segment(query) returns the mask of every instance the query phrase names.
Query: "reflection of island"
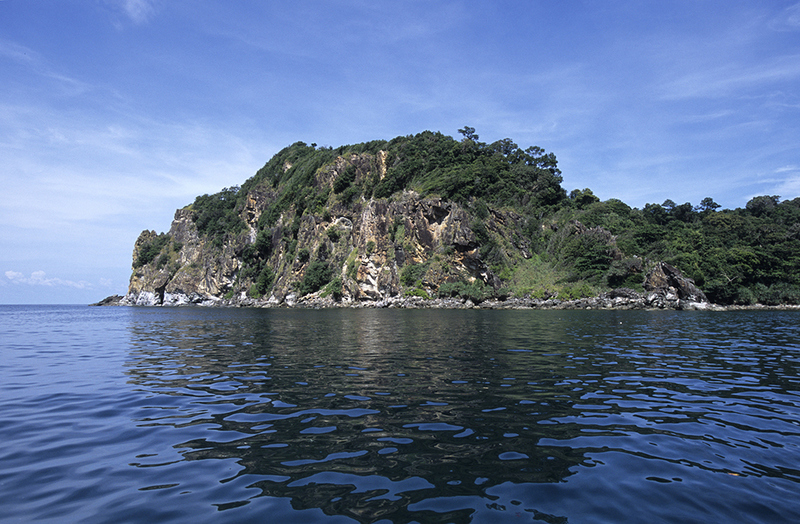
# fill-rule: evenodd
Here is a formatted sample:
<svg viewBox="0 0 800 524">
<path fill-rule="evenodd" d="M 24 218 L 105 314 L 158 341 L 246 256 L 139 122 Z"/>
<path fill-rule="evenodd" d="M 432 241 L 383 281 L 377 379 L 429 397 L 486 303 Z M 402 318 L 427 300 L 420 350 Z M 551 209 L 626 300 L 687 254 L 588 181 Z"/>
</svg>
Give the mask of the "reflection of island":
<svg viewBox="0 0 800 524">
<path fill-rule="evenodd" d="M 552 349 L 559 335 L 543 325 L 536 339 L 515 339 L 514 316 L 471 315 L 467 312 L 395 312 L 390 316 L 375 310 L 327 311 L 215 311 L 203 316 L 179 311 L 156 332 L 139 332 L 134 322 L 132 333 L 137 350 L 128 366 L 132 384 L 159 394 L 151 399 L 154 406 L 164 397 L 165 416 L 141 419 L 146 425 L 168 425 L 180 430 L 205 425 L 208 437 L 175 441 L 185 460 L 235 458 L 243 468 L 236 477 L 247 475 L 265 496 L 290 498 L 295 509 L 320 508 L 328 515 L 345 515 L 362 522 L 431 520 L 434 515 L 449 522 L 468 522 L 472 511 L 463 506 L 465 500 L 493 501 L 486 489 L 508 482 L 517 484 L 558 482 L 571 474 L 569 469 L 585 460 L 581 453 L 562 447 L 547 448 L 537 444 L 541 438 L 571 438 L 563 432 L 575 426 L 550 424 L 550 418 L 571 414 L 576 398 L 569 385 L 556 388 L 564 362 Z"/>
</svg>

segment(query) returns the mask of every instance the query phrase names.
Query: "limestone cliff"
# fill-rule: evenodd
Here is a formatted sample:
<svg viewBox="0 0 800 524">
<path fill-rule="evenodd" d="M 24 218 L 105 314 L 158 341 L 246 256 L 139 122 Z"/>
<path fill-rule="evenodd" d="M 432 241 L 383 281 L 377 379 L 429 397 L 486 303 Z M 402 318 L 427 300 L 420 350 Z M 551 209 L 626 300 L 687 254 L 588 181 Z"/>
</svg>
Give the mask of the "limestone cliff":
<svg viewBox="0 0 800 524">
<path fill-rule="evenodd" d="M 479 244 L 471 227 L 472 216 L 462 206 L 436 198 L 423 198 L 413 192 L 405 192 L 394 199 L 359 201 L 347 206 L 335 205 L 328 214 L 305 214 L 300 219 L 295 244 L 290 252 L 283 234 L 294 218 L 291 212 L 281 216 L 268 241 L 271 253 L 265 263 L 275 276 L 268 294 L 260 297 L 253 289 L 257 277 L 242 278 L 244 252 L 258 240 L 257 221 L 270 201 L 261 194 L 250 195 L 242 216 L 249 229 L 229 238 L 221 247 L 210 242 L 199 234 L 190 209 L 178 209 L 160 253 L 149 262 L 139 265 L 141 251 L 160 237 L 153 231 L 143 231 L 135 245 L 133 255 L 133 272 L 125 303 L 140 305 L 221 304 L 296 303 L 304 298 L 298 290 L 311 265 L 318 261 L 330 268 L 331 278 L 325 286 L 308 294 L 307 299 L 328 296 L 342 301 L 379 300 L 399 295 L 404 288 L 433 296 L 441 284 L 447 282 L 475 282 L 499 288 L 500 282 L 480 256 Z M 514 213 L 496 211 L 484 223 L 490 234 L 505 238 L 514 236 L 508 225 L 514 226 L 519 219 Z M 417 271 L 411 280 L 403 274 L 403 267 L 414 267 Z M 507 248 L 525 252 L 525 241 L 518 247 L 509 244 Z"/>
<path fill-rule="evenodd" d="M 479 229 L 483 242 L 475 236 L 476 218 L 465 206 L 437 197 L 424 197 L 409 189 L 381 199 L 349 194 L 347 190 L 371 179 L 379 183 L 386 174 L 386 153 L 380 150 L 377 155 L 359 154 L 339 156 L 316 170 L 307 193 L 317 200 L 316 210 L 301 196 L 276 212 L 285 194 L 266 183 L 254 186 L 244 195 L 231 191 L 242 202 L 234 217 L 245 226 L 214 237 L 200 231 L 201 215 L 195 204 L 178 210 L 168 232 L 159 236 L 155 231 L 143 231 L 135 244 L 133 254 L 133 273 L 124 303 L 139 305 L 221 304 L 272 305 L 322 299 L 347 302 L 380 300 L 400 295 L 434 296 L 443 283 L 466 283 L 497 290 L 502 283 L 481 256 L 479 248 L 489 240 L 513 257 L 527 257 L 528 242 L 516 239 L 521 217 L 512 211 L 486 210 Z M 293 167 L 288 161 L 280 168 L 284 173 Z"/>
</svg>

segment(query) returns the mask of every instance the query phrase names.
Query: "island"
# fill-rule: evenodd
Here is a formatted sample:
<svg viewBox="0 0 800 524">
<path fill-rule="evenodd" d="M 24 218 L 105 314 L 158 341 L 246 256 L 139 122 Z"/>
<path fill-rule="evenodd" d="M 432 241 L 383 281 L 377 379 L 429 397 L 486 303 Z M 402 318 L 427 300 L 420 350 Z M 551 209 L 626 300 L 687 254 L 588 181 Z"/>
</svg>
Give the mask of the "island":
<svg viewBox="0 0 800 524">
<path fill-rule="evenodd" d="M 125 296 L 110 297 L 96 305 L 205 305 L 271 307 L 428 307 L 690 309 L 800 305 L 800 199 L 781 201 L 777 195 L 752 198 L 743 209 L 724 210 L 709 197 L 696 206 L 667 201 L 634 209 L 618 199 L 600 200 L 589 188 L 565 191 L 555 155 L 533 145 L 524 149 L 508 138 L 489 144 L 481 142 L 473 127 L 464 127 L 459 140 L 435 131 L 335 148 L 297 142 L 283 149 L 241 185 L 197 197 L 194 202 L 177 211 L 168 232 L 143 231 L 134 244 L 130 285 Z"/>
</svg>

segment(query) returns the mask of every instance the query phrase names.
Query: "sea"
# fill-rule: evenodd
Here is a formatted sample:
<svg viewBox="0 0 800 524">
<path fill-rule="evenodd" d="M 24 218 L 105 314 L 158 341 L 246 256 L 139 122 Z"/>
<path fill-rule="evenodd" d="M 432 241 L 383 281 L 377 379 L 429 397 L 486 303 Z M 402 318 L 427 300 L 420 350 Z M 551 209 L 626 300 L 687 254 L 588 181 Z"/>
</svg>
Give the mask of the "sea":
<svg viewBox="0 0 800 524">
<path fill-rule="evenodd" d="M 107 523 L 223 522 L 296 523 L 725 523 L 800 522 L 800 311 L 710 311 L 295 309 L 0 306 L 0 522 Z"/>
</svg>

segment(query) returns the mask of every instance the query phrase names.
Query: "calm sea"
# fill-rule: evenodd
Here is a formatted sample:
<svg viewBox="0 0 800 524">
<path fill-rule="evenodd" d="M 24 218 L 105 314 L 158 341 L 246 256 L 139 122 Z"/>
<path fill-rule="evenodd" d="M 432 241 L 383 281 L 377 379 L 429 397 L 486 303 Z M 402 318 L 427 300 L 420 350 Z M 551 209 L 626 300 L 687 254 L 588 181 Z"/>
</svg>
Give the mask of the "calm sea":
<svg viewBox="0 0 800 524">
<path fill-rule="evenodd" d="M 547 523 L 648 522 L 800 522 L 800 312 L 293 310 L 176 308 L 96 308 L 73 306 L 0 306 L 0 522 L 321 522 L 396 523 L 543 522 Z"/>
</svg>

